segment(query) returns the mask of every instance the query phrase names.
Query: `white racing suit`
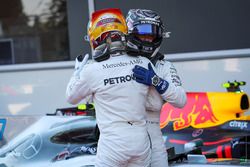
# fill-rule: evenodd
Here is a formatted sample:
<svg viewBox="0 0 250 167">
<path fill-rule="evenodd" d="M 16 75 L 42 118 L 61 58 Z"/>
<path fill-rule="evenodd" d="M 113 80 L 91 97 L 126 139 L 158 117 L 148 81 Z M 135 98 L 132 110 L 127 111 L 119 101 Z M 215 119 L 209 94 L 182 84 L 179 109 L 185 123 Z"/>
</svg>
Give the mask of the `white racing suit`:
<svg viewBox="0 0 250 167">
<path fill-rule="evenodd" d="M 163 79 L 169 82 L 169 86 L 165 93 L 161 95 L 155 89 L 151 87 L 149 91 L 149 94 L 146 107 L 147 113 L 147 118 L 148 132 L 149 132 L 152 144 L 152 150 L 151 167 L 167 167 L 168 165 L 167 154 L 166 149 L 162 135 L 160 127 L 160 113 L 163 103 L 167 102 L 171 104 L 176 107 L 180 108 L 184 106 L 186 102 L 186 95 L 185 91 L 181 85 L 181 81 L 173 64 L 164 59 L 162 60 L 158 60 L 155 65 L 157 75 Z"/>
<path fill-rule="evenodd" d="M 132 70 L 136 64 L 147 68 L 150 61 L 143 57 L 132 57 L 125 55 L 120 55 L 101 62 L 94 62 L 91 64 L 86 64 L 80 73 L 80 78 L 75 77 L 73 76 L 68 84 L 66 94 L 68 103 L 75 104 L 79 102 L 84 98 L 90 95 L 93 97 L 93 101 L 95 105 L 97 123 L 100 130 L 100 137 L 98 142 L 96 163 L 96 167 L 121 167 L 125 166 L 138 167 L 149 167 L 151 155 L 150 142 L 147 130 L 146 121 L 146 112 L 145 108 L 147 95 L 149 87 L 135 81 L 132 76 Z"/>
</svg>

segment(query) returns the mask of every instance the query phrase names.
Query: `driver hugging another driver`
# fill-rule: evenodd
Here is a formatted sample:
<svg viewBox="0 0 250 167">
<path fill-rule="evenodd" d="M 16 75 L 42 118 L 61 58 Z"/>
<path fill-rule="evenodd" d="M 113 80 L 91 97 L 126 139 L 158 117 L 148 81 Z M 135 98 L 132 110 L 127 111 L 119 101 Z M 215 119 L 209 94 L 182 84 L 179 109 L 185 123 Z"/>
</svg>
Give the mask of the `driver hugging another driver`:
<svg viewBox="0 0 250 167">
<path fill-rule="evenodd" d="M 87 97 L 91 96 L 95 105 L 96 119 L 100 132 L 98 143 L 95 167 L 147 167 L 151 166 L 155 167 L 168 166 L 167 155 L 162 136 L 159 124 L 161 106 L 167 101 L 177 107 L 183 107 L 186 102 L 186 94 L 181 85 L 181 82 L 174 67 L 170 62 L 166 61 L 163 55 L 158 52 L 163 37 L 164 27 L 158 14 L 154 11 L 141 9 L 133 9 L 129 11 L 126 21 L 120 9 L 113 8 L 94 11 L 88 24 L 88 33 L 90 45 L 93 51 L 92 60 L 88 61 L 89 57 L 88 55 L 76 57 L 75 69 L 67 86 L 66 95 L 67 101 L 72 104 L 77 104 Z"/>
</svg>

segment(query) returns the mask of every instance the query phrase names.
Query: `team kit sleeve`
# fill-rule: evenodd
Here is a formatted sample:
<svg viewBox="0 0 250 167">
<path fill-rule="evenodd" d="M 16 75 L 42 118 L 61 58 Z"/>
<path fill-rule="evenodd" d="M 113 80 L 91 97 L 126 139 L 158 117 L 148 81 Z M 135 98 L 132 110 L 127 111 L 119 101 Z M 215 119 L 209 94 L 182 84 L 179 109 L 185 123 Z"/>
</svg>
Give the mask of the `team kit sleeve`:
<svg viewBox="0 0 250 167">
<path fill-rule="evenodd" d="M 169 83 L 168 89 L 163 93 L 161 95 L 163 99 L 175 107 L 181 108 L 185 106 L 187 99 L 186 93 L 184 88 L 182 87 L 182 83 L 180 78 L 175 67 L 174 66 L 171 62 L 165 60 L 161 60 L 163 61 L 163 64 L 159 68 L 158 66 L 157 71 L 161 77 Z"/>
</svg>

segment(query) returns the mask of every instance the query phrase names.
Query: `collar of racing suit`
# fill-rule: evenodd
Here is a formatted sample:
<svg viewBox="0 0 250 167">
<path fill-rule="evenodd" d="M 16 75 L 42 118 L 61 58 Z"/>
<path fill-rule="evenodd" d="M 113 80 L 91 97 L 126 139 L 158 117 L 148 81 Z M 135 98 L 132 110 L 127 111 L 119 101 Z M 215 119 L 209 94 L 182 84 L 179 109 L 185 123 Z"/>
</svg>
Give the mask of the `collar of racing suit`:
<svg viewBox="0 0 250 167">
<path fill-rule="evenodd" d="M 163 60 L 164 59 L 164 55 L 159 52 L 151 59 L 151 62 L 155 65 L 158 60 Z"/>
</svg>

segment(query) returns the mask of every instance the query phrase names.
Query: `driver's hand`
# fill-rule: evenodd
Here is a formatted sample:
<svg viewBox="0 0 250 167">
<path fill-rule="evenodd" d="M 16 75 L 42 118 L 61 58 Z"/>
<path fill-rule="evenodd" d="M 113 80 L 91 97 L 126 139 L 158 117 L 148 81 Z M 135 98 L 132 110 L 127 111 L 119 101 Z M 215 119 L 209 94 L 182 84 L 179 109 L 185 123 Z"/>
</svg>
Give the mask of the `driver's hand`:
<svg viewBox="0 0 250 167">
<path fill-rule="evenodd" d="M 84 66 L 87 62 L 89 58 L 89 54 L 85 54 L 84 56 L 82 55 L 77 56 L 75 60 L 75 70 L 74 74 L 75 76 L 79 76 L 80 73 Z"/>
</svg>

